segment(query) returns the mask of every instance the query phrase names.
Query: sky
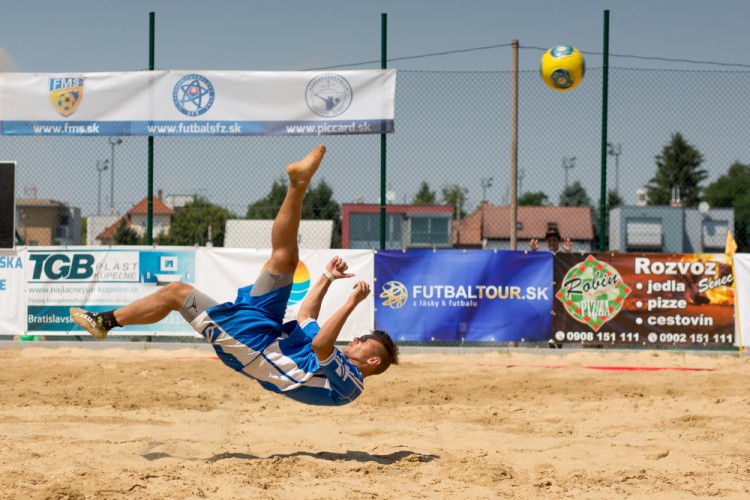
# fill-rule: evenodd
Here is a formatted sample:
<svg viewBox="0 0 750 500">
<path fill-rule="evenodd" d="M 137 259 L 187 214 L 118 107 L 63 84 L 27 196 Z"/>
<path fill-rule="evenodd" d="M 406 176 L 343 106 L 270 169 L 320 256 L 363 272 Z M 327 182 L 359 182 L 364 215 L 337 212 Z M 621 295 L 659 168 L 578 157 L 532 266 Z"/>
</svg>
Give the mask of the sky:
<svg viewBox="0 0 750 500">
<path fill-rule="evenodd" d="M 543 0 L 378 0 L 259 1 L 129 0 L 69 0 L 63 3 L 44 0 L 6 2 L 0 20 L 0 71 L 39 73 L 126 71 L 148 69 L 149 12 L 156 12 L 156 69 L 278 71 L 337 68 L 342 70 L 380 68 L 381 13 L 388 14 L 388 66 L 401 70 L 430 71 L 508 71 L 512 65 L 507 45 L 517 38 L 523 50 L 519 62 L 521 70 L 537 70 L 542 49 L 562 42 L 579 48 L 586 57 L 587 68 L 601 67 L 603 10 L 610 11 L 610 67 L 706 70 L 749 70 L 746 21 L 750 18 L 750 2 L 743 0 L 577 0 L 566 2 Z M 718 62 L 722 65 L 696 64 L 678 60 Z M 524 187 L 533 188 L 534 179 L 530 174 Z M 474 187 L 473 196 L 481 189 Z"/>
<path fill-rule="evenodd" d="M 603 10 L 610 10 L 610 53 L 747 64 L 746 22 L 750 15 L 750 3 L 743 0 L 631 0 L 625 1 L 577 0 L 566 2 L 543 0 L 504 1 L 500 0 L 391 0 L 369 1 L 319 0 L 315 2 L 288 0 L 263 1 L 127 0 L 70 0 L 62 3 L 45 0 L 6 3 L 0 21 L 0 63 L 5 71 L 34 72 L 78 71 L 83 72 L 139 70 L 148 68 L 149 11 L 156 14 L 156 67 L 162 69 L 193 69 L 278 71 L 320 68 L 380 60 L 380 14 L 388 14 L 388 59 L 506 44 L 517 38 L 522 46 L 547 47 L 557 43 L 568 43 L 588 52 L 601 52 Z M 496 70 L 509 68 L 507 50 L 489 49 L 473 52 L 395 61 L 389 67 L 416 70 Z M 613 57 L 610 65 L 644 67 L 646 61 Z M 521 57 L 521 69 L 536 69 L 538 59 Z M 601 64 L 601 56 L 589 55 L 586 62 L 595 67 Z"/>
</svg>

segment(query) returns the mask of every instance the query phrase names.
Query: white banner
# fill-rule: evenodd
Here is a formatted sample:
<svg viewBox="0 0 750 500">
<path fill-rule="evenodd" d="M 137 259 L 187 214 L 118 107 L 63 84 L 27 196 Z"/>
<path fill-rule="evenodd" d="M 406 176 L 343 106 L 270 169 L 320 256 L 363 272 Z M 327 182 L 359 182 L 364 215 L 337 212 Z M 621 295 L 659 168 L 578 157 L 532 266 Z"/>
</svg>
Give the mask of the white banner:
<svg viewBox="0 0 750 500">
<path fill-rule="evenodd" d="M 0 334 L 22 335 L 26 329 L 26 299 L 24 269 L 25 251 L 22 247 L 14 251 L 0 251 Z"/>
<path fill-rule="evenodd" d="M 750 254 L 734 254 L 735 289 L 736 319 L 736 328 L 735 345 L 740 346 L 740 340 L 742 346 L 750 346 L 750 310 L 747 306 L 750 302 Z"/>
<path fill-rule="evenodd" d="M 37 247 L 20 249 L 17 257 L 0 253 L 0 292 L 2 312 L 0 333 L 23 333 L 23 329 L 31 334 L 84 335 L 84 331 L 69 318 L 69 307 L 80 307 L 96 312 L 119 308 L 158 291 L 160 287 L 175 281 L 191 284 L 218 302 L 234 302 L 237 289 L 253 283 L 270 257 L 270 250 L 258 250 L 192 247 L 121 247 L 107 248 L 83 247 Z M 285 321 L 295 319 L 301 304 L 315 280 L 320 276 L 329 260 L 336 254 L 344 258 L 355 277 L 338 281 L 331 286 L 321 308 L 319 321 L 323 322 L 341 306 L 351 292 L 355 280 L 364 280 L 372 284 L 374 277 L 374 253 L 369 250 L 339 250 L 302 250 Z M 172 312 L 163 320 L 153 325 L 130 325 L 112 332 L 112 336 L 198 336 L 178 312 Z M 340 340 L 349 340 L 370 329 L 374 323 L 374 302 L 371 295 L 351 315 L 340 336 Z M 8 290 L 1 290 L 4 279 Z"/>
<path fill-rule="evenodd" d="M 374 277 L 374 253 L 370 250 L 351 250 L 334 249 L 330 250 L 301 250 L 298 268 L 295 274 L 292 293 L 286 313 L 285 321 L 295 320 L 301 304 L 310 288 L 323 272 L 326 264 L 335 256 L 340 256 L 346 261 L 354 277 L 336 281 L 330 287 L 321 307 L 319 321 L 321 325 L 340 307 L 349 296 L 356 281 L 364 280 L 372 285 Z M 254 282 L 269 259 L 271 250 L 234 249 L 207 249 L 202 247 L 197 249 L 196 264 L 197 273 L 195 286 L 200 290 L 218 302 L 234 302 L 237 290 Z M 350 340 L 372 329 L 374 324 L 374 302 L 372 294 L 361 303 L 347 321 L 338 340 Z"/>
<path fill-rule="evenodd" d="M 328 135 L 393 133 L 396 71 L 391 69 L 326 72 L 248 72 L 226 71 L 179 71 L 171 70 L 109 73 L 60 73 L 48 74 L 0 73 L 0 129 L 4 135 L 101 136 L 130 135 L 152 136 L 231 135 Z"/>
</svg>

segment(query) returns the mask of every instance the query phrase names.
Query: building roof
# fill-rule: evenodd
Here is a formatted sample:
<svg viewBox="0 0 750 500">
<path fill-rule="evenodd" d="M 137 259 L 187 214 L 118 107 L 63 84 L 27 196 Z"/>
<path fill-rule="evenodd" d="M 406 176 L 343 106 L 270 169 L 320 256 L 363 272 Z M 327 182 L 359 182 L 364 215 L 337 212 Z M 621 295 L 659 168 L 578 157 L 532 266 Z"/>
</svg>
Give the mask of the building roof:
<svg viewBox="0 0 750 500">
<path fill-rule="evenodd" d="M 130 209 L 126 214 L 119 218 L 111 225 L 95 238 L 101 241 L 106 241 L 110 240 L 114 237 L 115 233 L 121 222 L 124 218 L 126 228 L 131 228 L 131 215 L 147 215 L 148 197 L 145 197 Z M 160 198 L 153 197 L 153 215 L 174 215 L 175 211 L 168 207 Z"/>
<path fill-rule="evenodd" d="M 26 199 L 16 199 L 15 203 L 17 207 L 40 206 L 38 207 L 62 207 L 67 206 L 64 202 L 48 199 L 28 198 Z"/>
<path fill-rule="evenodd" d="M 158 197 L 153 197 L 153 215 L 172 215 L 176 212 L 168 206 Z M 148 197 L 145 197 L 130 209 L 126 214 L 135 215 L 146 215 L 148 207 Z"/>
<path fill-rule="evenodd" d="M 450 205 L 424 205 L 402 204 L 386 204 L 386 213 L 402 213 L 409 214 L 416 213 L 420 214 L 429 213 L 453 213 L 453 207 Z M 341 210 L 345 213 L 380 213 L 380 204 L 351 203 L 344 203 Z"/>
<path fill-rule="evenodd" d="M 517 236 L 518 240 L 543 239 L 550 225 L 554 224 L 564 239 L 589 241 L 593 239 L 593 230 L 591 209 L 587 207 L 527 206 L 518 206 L 517 211 L 517 219 L 518 223 Z M 510 239 L 511 225 L 511 207 L 491 205 L 487 203 L 482 203 L 479 208 L 460 221 L 460 245 L 481 245 L 484 239 L 493 240 Z M 458 243 L 458 235 L 454 226 L 454 243 Z"/>
</svg>

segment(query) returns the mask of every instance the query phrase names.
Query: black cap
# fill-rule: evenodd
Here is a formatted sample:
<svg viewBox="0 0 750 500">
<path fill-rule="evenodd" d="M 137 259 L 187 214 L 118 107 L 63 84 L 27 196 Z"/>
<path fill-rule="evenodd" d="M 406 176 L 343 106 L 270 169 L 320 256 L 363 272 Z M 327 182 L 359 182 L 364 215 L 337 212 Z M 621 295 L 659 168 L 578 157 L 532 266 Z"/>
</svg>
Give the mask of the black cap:
<svg viewBox="0 0 750 500">
<path fill-rule="evenodd" d="M 550 229 L 546 232 L 545 239 L 555 236 L 553 237 L 556 237 L 559 239 L 562 239 L 559 232 L 555 229 Z"/>
</svg>

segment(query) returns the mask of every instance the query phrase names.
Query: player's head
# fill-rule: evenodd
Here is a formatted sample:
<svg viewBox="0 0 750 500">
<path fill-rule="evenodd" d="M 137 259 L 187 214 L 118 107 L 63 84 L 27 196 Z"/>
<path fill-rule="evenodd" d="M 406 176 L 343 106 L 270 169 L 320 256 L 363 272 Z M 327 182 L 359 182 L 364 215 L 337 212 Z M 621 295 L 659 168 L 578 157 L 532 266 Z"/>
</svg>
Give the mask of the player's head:
<svg viewBox="0 0 750 500">
<path fill-rule="evenodd" d="M 398 364 L 398 357 L 399 351 L 398 347 L 387 332 L 379 330 L 373 330 L 371 333 L 357 337 L 351 341 L 348 345 L 343 348 L 344 355 L 362 371 L 363 376 L 376 375 L 384 372 L 392 364 Z"/>
<path fill-rule="evenodd" d="M 548 230 L 545 236 L 545 240 L 550 251 L 554 252 L 558 250 L 561 239 L 560 233 L 555 229 L 553 228 Z"/>
</svg>

